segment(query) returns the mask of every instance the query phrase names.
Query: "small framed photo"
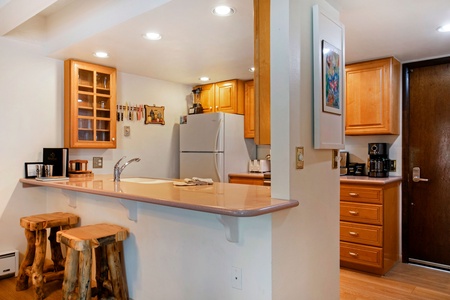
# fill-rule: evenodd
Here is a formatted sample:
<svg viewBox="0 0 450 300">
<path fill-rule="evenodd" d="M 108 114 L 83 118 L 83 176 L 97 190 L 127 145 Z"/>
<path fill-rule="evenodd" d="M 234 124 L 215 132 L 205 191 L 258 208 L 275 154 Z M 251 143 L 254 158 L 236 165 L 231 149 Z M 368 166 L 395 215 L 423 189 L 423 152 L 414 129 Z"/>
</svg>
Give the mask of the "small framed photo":
<svg viewBox="0 0 450 300">
<path fill-rule="evenodd" d="M 25 165 L 25 178 L 36 178 L 37 176 L 37 167 L 39 164 L 42 168 L 43 165 L 43 162 L 26 162 Z"/>
<path fill-rule="evenodd" d="M 153 106 L 145 105 L 145 124 L 159 124 L 163 125 L 165 124 L 164 113 L 165 107 L 163 106 L 157 107 L 159 106 Z"/>
<path fill-rule="evenodd" d="M 323 87 L 323 111 L 326 112 L 335 114 L 340 115 L 342 114 L 341 83 L 341 51 L 335 47 L 324 40 L 322 40 L 322 69 L 323 79 L 322 83 Z"/>
</svg>

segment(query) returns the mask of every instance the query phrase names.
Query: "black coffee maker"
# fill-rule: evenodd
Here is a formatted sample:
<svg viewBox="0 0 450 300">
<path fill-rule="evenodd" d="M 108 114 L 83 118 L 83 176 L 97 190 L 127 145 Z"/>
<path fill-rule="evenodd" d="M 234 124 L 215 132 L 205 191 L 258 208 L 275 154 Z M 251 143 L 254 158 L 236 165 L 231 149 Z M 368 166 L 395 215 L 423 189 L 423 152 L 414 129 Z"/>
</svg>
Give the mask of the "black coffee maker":
<svg viewBox="0 0 450 300">
<path fill-rule="evenodd" d="M 369 143 L 368 146 L 369 161 L 369 165 L 368 176 L 371 177 L 389 177 L 390 163 L 388 151 L 388 145 L 385 143 Z"/>
</svg>

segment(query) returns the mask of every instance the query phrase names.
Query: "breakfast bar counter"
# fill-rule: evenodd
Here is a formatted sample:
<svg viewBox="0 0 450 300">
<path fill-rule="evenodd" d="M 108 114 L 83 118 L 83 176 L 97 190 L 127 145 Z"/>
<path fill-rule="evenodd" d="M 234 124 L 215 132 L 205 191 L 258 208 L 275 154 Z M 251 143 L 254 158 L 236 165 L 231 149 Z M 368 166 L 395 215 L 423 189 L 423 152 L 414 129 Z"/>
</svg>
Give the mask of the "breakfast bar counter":
<svg viewBox="0 0 450 300">
<path fill-rule="evenodd" d="M 236 217 L 249 217 L 263 215 L 298 206 L 299 202 L 295 200 L 272 199 L 270 187 L 263 186 L 223 183 L 214 183 L 210 185 L 176 186 L 172 182 L 180 180 L 162 179 L 134 180 L 124 178 L 119 182 L 114 182 L 112 175 L 96 175 L 88 178 L 72 178 L 68 180 L 52 181 L 39 181 L 35 179 L 19 179 L 24 187 L 40 186 L 123 199 L 185 209 Z"/>
</svg>

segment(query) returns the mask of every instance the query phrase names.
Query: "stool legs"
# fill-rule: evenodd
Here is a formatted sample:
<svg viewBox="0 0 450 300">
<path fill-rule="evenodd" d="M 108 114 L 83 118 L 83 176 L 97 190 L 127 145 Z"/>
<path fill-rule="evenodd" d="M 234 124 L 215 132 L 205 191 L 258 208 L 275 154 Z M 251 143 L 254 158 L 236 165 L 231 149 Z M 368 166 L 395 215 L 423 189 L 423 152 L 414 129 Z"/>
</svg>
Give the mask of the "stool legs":
<svg viewBox="0 0 450 300">
<path fill-rule="evenodd" d="M 78 263 L 78 251 L 68 247 L 66 257 L 66 261 L 64 273 L 64 277 L 62 291 L 62 300 L 69 300 L 70 295 L 74 292 L 77 279 Z"/>
<path fill-rule="evenodd" d="M 79 252 L 79 284 L 78 282 L 79 289 L 79 299 L 91 299 L 91 290 L 90 286 L 91 278 L 91 274 L 92 252 L 92 248 L 85 249 L 87 250 Z"/>
<path fill-rule="evenodd" d="M 34 261 L 32 266 L 31 273 L 31 277 L 32 281 L 35 291 L 35 299 L 39 300 L 44 299 L 44 295 L 43 286 L 44 282 L 43 271 L 45 261 L 47 241 L 47 233 L 46 229 L 36 231 L 36 245 Z"/>
<path fill-rule="evenodd" d="M 107 245 L 106 246 L 107 250 L 108 266 L 110 271 L 112 284 L 113 286 L 113 291 L 114 295 L 117 300 L 123 300 L 127 299 L 127 287 L 124 280 L 121 264 L 117 247 L 117 243 L 112 243 Z"/>
<path fill-rule="evenodd" d="M 28 289 L 28 283 L 29 277 L 26 271 L 27 268 L 33 264 L 35 253 L 35 248 L 36 238 L 35 233 L 25 228 L 25 235 L 27 242 L 27 247 L 24 259 L 20 265 L 18 277 L 16 283 L 16 291 L 19 291 Z"/>
<path fill-rule="evenodd" d="M 50 234 L 48 238 L 51 248 L 51 258 L 53 262 L 54 270 L 54 272 L 62 271 L 64 268 L 64 260 L 61 249 L 61 245 L 56 241 L 56 234 L 59 230 L 59 228 L 57 227 L 52 227 L 50 231 Z"/>
</svg>

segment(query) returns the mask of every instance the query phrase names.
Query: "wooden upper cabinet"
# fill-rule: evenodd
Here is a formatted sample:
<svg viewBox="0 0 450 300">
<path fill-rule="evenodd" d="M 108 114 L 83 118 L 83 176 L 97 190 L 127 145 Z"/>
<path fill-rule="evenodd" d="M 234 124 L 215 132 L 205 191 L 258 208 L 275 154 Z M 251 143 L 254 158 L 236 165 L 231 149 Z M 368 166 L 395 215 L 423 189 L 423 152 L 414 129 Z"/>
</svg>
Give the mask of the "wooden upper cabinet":
<svg viewBox="0 0 450 300">
<path fill-rule="evenodd" d="M 244 103 L 245 101 L 244 114 L 244 137 L 247 138 L 254 138 L 255 134 L 255 111 L 254 88 L 254 80 L 250 80 L 245 82 L 245 98 Z"/>
<path fill-rule="evenodd" d="M 399 108 L 400 96 L 399 92 L 400 88 L 400 63 L 393 57 L 388 58 L 346 65 L 346 111 L 345 134 L 350 135 L 399 134 Z"/>
<path fill-rule="evenodd" d="M 255 131 L 254 140 L 257 145 L 270 145 L 271 141 L 271 133 L 270 124 L 271 120 L 270 109 L 270 28 L 270 0 L 254 0 L 254 59 L 255 71 L 254 75 L 255 105 Z"/>
<path fill-rule="evenodd" d="M 238 114 L 244 114 L 244 82 L 241 80 L 229 80 L 227 81 L 219 82 L 211 84 L 202 85 L 194 87 L 193 89 L 201 88 L 200 99 L 204 113 L 217 112 L 222 112 Z"/>
<path fill-rule="evenodd" d="M 116 148 L 116 69 L 73 60 L 66 60 L 64 66 L 64 146 L 68 148 Z"/>
</svg>

